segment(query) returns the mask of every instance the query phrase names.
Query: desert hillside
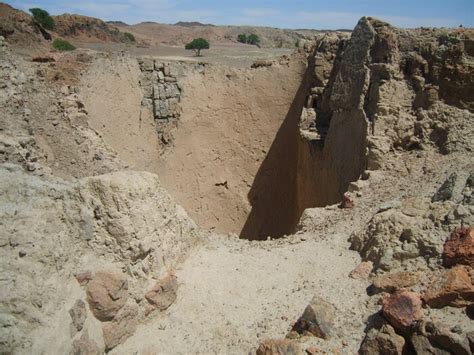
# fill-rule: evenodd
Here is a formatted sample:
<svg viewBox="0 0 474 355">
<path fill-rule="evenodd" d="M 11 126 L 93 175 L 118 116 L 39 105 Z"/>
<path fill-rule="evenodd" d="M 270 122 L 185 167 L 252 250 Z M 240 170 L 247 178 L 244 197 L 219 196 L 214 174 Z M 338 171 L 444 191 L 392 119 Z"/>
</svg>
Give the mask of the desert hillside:
<svg viewBox="0 0 474 355">
<path fill-rule="evenodd" d="M 78 15 L 55 16 L 53 31 L 34 23 L 30 15 L 0 3 L 0 354 L 365 354 L 473 354 L 474 341 L 474 30 L 469 28 L 435 28 L 401 29 L 371 17 L 362 17 L 352 32 L 309 32 L 182 23 L 174 25 L 109 23 Z M 235 43 L 235 36 L 243 31 L 257 32 L 266 46 L 303 39 L 299 48 L 263 48 Z M 200 58 L 182 48 L 183 42 L 204 35 L 212 42 Z M 71 41 L 76 47 L 53 48 L 56 37 Z"/>
<path fill-rule="evenodd" d="M 239 34 L 256 34 L 261 40 L 261 45 L 265 47 L 279 47 L 294 48 L 296 43 L 304 44 L 304 41 L 312 38 L 317 34 L 323 32 L 314 30 L 295 30 L 253 26 L 218 26 L 193 22 L 188 23 L 184 22 L 180 22 L 173 25 L 150 22 L 138 23 L 140 24 L 130 25 L 119 23 L 114 23 L 119 29 L 133 33 L 134 35 L 152 45 L 160 44 L 175 45 L 181 46 L 191 41 L 193 38 L 202 37 L 206 38 L 213 43 L 238 43 L 237 38 Z"/>
</svg>

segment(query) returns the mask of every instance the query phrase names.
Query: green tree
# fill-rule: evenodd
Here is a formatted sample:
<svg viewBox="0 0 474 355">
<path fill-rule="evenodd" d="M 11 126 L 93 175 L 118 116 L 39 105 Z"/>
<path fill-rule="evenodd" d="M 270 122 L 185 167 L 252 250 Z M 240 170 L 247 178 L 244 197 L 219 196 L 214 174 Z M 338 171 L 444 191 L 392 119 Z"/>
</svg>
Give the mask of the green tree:
<svg viewBox="0 0 474 355">
<path fill-rule="evenodd" d="M 250 34 L 247 38 L 247 43 L 254 45 L 259 45 L 260 41 L 260 38 L 255 34 Z"/>
<path fill-rule="evenodd" d="M 44 10 L 39 8 L 32 8 L 28 10 L 32 13 L 33 19 L 33 21 L 37 24 L 48 30 L 53 30 L 54 28 L 54 21 L 47 11 Z"/>
<path fill-rule="evenodd" d="M 188 50 L 192 50 L 194 51 L 196 56 L 201 56 L 201 50 L 210 48 L 210 44 L 209 43 L 206 39 L 202 38 L 199 38 L 195 39 L 191 42 L 185 45 L 185 49 Z"/>
<path fill-rule="evenodd" d="M 248 39 L 247 35 L 245 34 L 239 34 L 237 38 L 237 41 L 241 43 L 247 43 Z"/>
</svg>

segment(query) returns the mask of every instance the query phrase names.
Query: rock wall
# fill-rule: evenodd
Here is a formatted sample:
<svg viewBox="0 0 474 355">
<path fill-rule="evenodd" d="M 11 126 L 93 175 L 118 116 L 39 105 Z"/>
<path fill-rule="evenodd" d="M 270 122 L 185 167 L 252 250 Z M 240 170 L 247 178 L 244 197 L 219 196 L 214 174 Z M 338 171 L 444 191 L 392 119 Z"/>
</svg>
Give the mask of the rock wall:
<svg viewBox="0 0 474 355">
<path fill-rule="evenodd" d="M 166 63 L 150 58 L 141 58 L 139 61 L 141 72 L 140 83 L 143 93 L 142 107 L 146 110 L 151 110 L 155 121 L 158 134 L 162 143 L 167 144 L 171 142 L 172 138 L 172 132 L 176 127 L 181 114 L 181 110 L 179 104 L 181 100 L 182 85 L 179 79 L 182 77 L 184 70 L 184 64 L 174 62 L 170 63 Z"/>
<path fill-rule="evenodd" d="M 473 128 L 469 123 L 474 117 L 468 109 L 474 100 L 463 88 L 474 79 L 469 63 L 473 60 L 469 47 L 474 33 L 469 30 L 401 30 L 375 19 L 364 17 L 359 22 L 349 40 L 344 36 L 326 35 L 316 41 L 314 57 L 315 70 L 300 119 L 300 140 L 298 158 L 298 209 L 300 213 L 307 207 L 322 206 L 340 201 L 351 183 L 361 177 L 364 170 L 391 169 L 401 169 L 403 162 L 392 154 L 397 151 L 435 149 L 444 154 L 472 146 Z M 450 97 L 446 90 L 447 83 L 441 78 L 444 72 L 454 70 L 467 74 L 462 80 L 454 74 L 452 83 L 457 89 L 451 92 L 456 98 Z M 450 59 L 448 53 L 458 53 Z"/>
</svg>

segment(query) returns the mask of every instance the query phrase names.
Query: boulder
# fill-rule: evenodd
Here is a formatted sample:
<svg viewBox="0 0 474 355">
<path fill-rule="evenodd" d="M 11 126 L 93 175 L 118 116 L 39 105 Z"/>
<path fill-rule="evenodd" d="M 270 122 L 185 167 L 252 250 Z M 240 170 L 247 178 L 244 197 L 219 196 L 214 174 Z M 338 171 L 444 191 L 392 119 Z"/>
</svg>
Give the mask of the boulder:
<svg viewBox="0 0 474 355">
<path fill-rule="evenodd" d="M 401 355 L 403 352 L 403 348 L 405 344 L 404 338 L 396 333 L 393 327 L 387 324 L 384 324 L 379 331 L 374 328 L 369 331 L 363 341 L 359 350 L 359 354 L 362 355 L 383 354 L 386 355 Z"/>
<path fill-rule="evenodd" d="M 454 265 L 461 264 L 468 265 L 472 267 L 474 266 L 474 227 L 461 227 L 455 229 L 444 244 L 443 255 L 443 266 L 450 267 Z"/>
<path fill-rule="evenodd" d="M 373 289 L 375 293 L 382 292 L 393 292 L 399 289 L 405 288 L 413 286 L 417 284 L 420 278 L 420 273 L 404 271 L 402 272 L 393 273 L 376 277 L 373 282 Z"/>
<path fill-rule="evenodd" d="M 97 272 L 88 284 L 87 291 L 87 299 L 92 312 L 96 318 L 102 321 L 107 321 L 113 319 L 114 317 L 127 301 L 128 295 L 128 284 L 124 275 L 110 272 Z"/>
<path fill-rule="evenodd" d="M 81 299 L 77 300 L 73 306 L 69 311 L 72 320 L 72 324 L 77 331 L 81 331 L 83 328 L 87 315 L 86 304 Z"/>
<path fill-rule="evenodd" d="M 311 301 L 304 311 L 302 316 L 297 321 L 293 327 L 291 332 L 295 332 L 301 335 L 313 335 L 320 338 L 327 339 L 330 337 L 334 323 L 336 308 L 331 304 L 319 297 L 315 296 Z"/>
<path fill-rule="evenodd" d="M 132 300 L 123 307 L 112 321 L 102 323 L 102 329 L 106 351 L 110 350 L 122 343 L 132 335 L 133 335 L 136 329 L 138 322 L 137 316 L 139 312 L 138 305 Z"/>
<path fill-rule="evenodd" d="M 404 330 L 405 329 L 421 318 L 422 312 L 422 303 L 419 294 L 405 290 L 397 290 L 392 294 L 386 296 L 383 300 L 382 312 L 384 316 L 393 327 L 400 330 Z"/>
<path fill-rule="evenodd" d="M 177 290 L 178 286 L 176 277 L 173 273 L 169 272 L 155 284 L 152 289 L 148 291 L 145 295 L 145 297 L 149 303 L 161 311 L 163 311 L 170 307 L 176 299 L 177 295 Z"/>
<path fill-rule="evenodd" d="M 302 355 L 304 354 L 302 350 L 298 344 L 294 342 L 287 339 L 279 339 L 277 340 L 265 340 L 261 342 L 256 352 L 257 355 Z"/>
<path fill-rule="evenodd" d="M 433 277 L 429 285 L 422 296 L 424 302 L 432 308 L 441 308 L 447 306 L 460 307 L 464 307 L 470 304 L 474 303 L 474 286 L 470 274 L 470 268 L 466 266 L 456 266 L 451 269 L 443 272 L 440 275 Z"/>
</svg>

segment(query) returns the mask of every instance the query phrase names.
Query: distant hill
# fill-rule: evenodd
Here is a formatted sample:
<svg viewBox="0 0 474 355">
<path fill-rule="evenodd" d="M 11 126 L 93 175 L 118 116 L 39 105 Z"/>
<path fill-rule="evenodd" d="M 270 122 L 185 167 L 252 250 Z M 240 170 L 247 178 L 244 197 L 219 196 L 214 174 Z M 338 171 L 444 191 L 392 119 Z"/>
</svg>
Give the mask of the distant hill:
<svg viewBox="0 0 474 355">
<path fill-rule="evenodd" d="M 259 36 L 262 47 L 280 47 L 293 48 L 303 40 L 311 39 L 322 31 L 310 30 L 297 30 L 252 26 L 218 26 L 211 24 L 205 24 L 195 21 L 185 22 L 181 21 L 174 24 L 162 24 L 148 21 L 133 25 L 129 25 L 121 21 L 113 21 L 105 22 L 96 18 L 72 14 L 65 14 L 53 17 L 55 24 L 55 29 L 50 33 L 54 37 L 63 37 L 73 41 L 104 42 L 129 42 L 125 32 L 131 32 L 139 45 L 157 45 L 161 44 L 181 46 L 195 38 L 202 37 L 213 43 L 227 44 L 236 43 L 238 34 L 255 34 Z M 13 39 L 18 37 L 18 43 L 36 45 L 45 39 L 48 34 L 38 26 L 34 24 L 29 14 L 15 9 L 8 5 L 0 3 L 0 34 Z"/>
<path fill-rule="evenodd" d="M 190 22 L 185 22 L 181 21 L 174 24 L 175 26 L 188 27 L 206 26 L 212 27 L 216 27 L 215 25 L 211 24 L 204 24 L 196 21 Z"/>
<path fill-rule="evenodd" d="M 106 21 L 106 23 L 114 26 L 129 26 L 128 24 L 122 21 Z"/>
<path fill-rule="evenodd" d="M 302 40 L 311 39 L 321 31 L 311 30 L 301 30 L 281 29 L 268 27 L 248 26 L 220 26 L 198 23 L 200 22 L 179 22 L 173 25 L 163 24 L 151 22 L 143 22 L 138 24 L 127 26 L 125 29 L 135 35 L 135 37 L 147 42 L 151 45 L 163 44 L 181 46 L 195 38 L 200 37 L 206 38 L 212 43 L 237 43 L 237 36 L 242 33 L 245 34 L 255 34 L 259 36 L 262 47 L 279 47 L 294 48 L 296 43 Z"/>
</svg>

